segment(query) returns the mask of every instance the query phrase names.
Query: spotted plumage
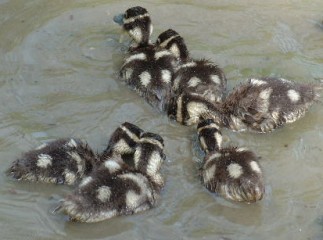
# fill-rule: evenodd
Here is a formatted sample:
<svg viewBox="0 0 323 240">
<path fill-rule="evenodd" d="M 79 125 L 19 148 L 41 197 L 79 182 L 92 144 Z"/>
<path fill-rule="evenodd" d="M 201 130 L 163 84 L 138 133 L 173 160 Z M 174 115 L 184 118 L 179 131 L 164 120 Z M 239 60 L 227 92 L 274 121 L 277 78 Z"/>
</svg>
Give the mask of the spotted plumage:
<svg viewBox="0 0 323 240">
<path fill-rule="evenodd" d="M 189 57 L 189 52 L 183 39 L 175 30 L 170 29 L 160 34 L 155 44 L 160 47 L 169 50 L 175 56 L 178 61 L 178 65 L 173 78 L 172 93 L 172 99 L 168 111 L 168 115 L 173 118 L 174 114 L 174 111 L 180 110 L 176 105 L 178 105 L 181 98 L 192 99 L 192 101 L 187 101 L 183 102 L 182 108 L 187 108 L 186 112 L 198 112 L 197 116 L 191 115 L 182 115 L 182 118 L 176 117 L 175 119 L 179 122 L 185 125 L 196 124 L 202 115 L 207 115 L 210 111 L 209 106 L 223 101 L 225 94 L 227 81 L 222 69 L 213 63 L 207 60 L 195 60 Z M 198 97 L 198 102 L 202 102 L 203 106 L 203 112 L 201 108 L 196 109 L 193 98 Z"/>
<path fill-rule="evenodd" d="M 159 135 L 151 133 L 143 133 L 134 151 L 134 166 L 132 167 L 124 163 L 122 159 L 115 156 L 105 160 L 101 166 L 90 174 L 87 178 L 84 178 L 77 189 L 63 200 L 59 208 L 69 216 L 73 220 L 83 222 L 98 222 L 115 216 L 132 214 L 147 210 L 155 206 L 160 196 L 160 191 L 165 182 L 159 172 L 164 159 L 163 148 L 163 140 Z"/>
<path fill-rule="evenodd" d="M 65 139 L 61 139 L 41 145 L 35 149 L 25 153 L 13 163 L 11 167 L 7 170 L 7 174 L 18 180 L 37 181 L 51 183 L 72 185 L 79 181 L 84 176 L 91 172 L 93 167 L 98 160 L 96 155 L 86 143 L 78 139 L 72 138 Z"/>
<path fill-rule="evenodd" d="M 246 148 L 238 147 L 228 147 L 222 148 L 222 136 L 220 130 L 213 120 L 203 120 L 198 125 L 198 135 L 200 144 L 206 155 L 203 161 L 201 169 L 201 177 L 203 185 L 211 192 L 215 192 L 227 199 L 235 201 L 254 202 L 262 199 L 264 192 L 263 173 L 258 161 L 258 157 L 251 151 Z"/>
<path fill-rule="evenodd" d="M 147 10 L 141 7 L 135 7 L 127 10 L 126 13 L 115 17 L 115 21 L 122 24 L 123 28 L 136 43 L 137 43 L 135 47 L 131 46 L 127 57 L 125 58 L 124 63 L 121 68 L 120 75 L 123 80 L 152 106 L 162 112 L 166 110 L 169 102 L 173 76 L 176 59 L 171 52 L 165 49 L 159 49 L 148 42 L 153 29 L 151 21 Z"/>
<path fill-rule="evenodd" d="M 288 80 L 280 78 L 260 78 L 258 79 L 249 79 L 247 83 L 241 85 L 230 93 L 221 107 L 218 116 L 223 127 L 226 127 L 236 131 L 250 130 L 263 133 L 271 131 L 285 124 L 294 122 L 295 121 L 302 117 L 319 96 L 319 91 L 323 86 L 319 84 L 308 84 L 298 83 Z"/>
</svg>

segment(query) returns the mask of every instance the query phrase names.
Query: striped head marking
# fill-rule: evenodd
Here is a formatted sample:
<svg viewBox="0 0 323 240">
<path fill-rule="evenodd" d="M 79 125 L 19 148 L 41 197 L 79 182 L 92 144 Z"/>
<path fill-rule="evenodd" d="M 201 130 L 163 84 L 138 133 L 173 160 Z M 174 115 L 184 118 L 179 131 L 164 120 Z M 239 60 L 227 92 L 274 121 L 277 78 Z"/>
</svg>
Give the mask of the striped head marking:
<svg viewBox="0 0 323 240">
<path fill-rule="evenodd" d="M 141 137 L 140 142 L 144 142 L 152 144 L 159 147 L 161 149 L 165 148 L 164 147 L 164 143 L 163 138 L 159 135 L 154 133 L 148 132 L 146 132 L 141 135 Z"/>
<path fill-rule="evenodd" d="M 153 28 L 149 14 L 147 10 L 146 9 L 139 6 L 138 6 L 127 9 L 124 14 L 120 14 L 114 17 L 114 21 L 119 24 L 123 26 L 124 30 L 128 32 L 129 36 L 133 38 L 135 42 L 141 45 L 143 45 L 148 44 L 150 35 L 152 34 Z"/>
<path fill-rule="evenodd" d="M 180 59 L 180 60 L 184 61 L 188 60 L 189 54 L 187 47 L 183 38 L 175 31 L 171 29 L 168 29 L 159 35 L 157 39 L 156 43 L 159 47 L 164 48 L 170 51 L 175 57 Z"/>
</svg>

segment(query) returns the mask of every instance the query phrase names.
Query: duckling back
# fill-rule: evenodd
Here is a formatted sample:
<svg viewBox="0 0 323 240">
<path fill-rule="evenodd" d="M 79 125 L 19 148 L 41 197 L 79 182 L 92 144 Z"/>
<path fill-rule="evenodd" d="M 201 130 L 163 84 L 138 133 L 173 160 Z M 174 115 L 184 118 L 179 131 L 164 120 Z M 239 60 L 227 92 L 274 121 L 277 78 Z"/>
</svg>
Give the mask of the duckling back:
<svg viewBox="0 0 323 240">
<path fill-rule="evenodd" d="M 201 167 L 201 175 L 202 183 L 209 191 L 217 193 L 227 199 L 235 201 L 254 202 L 262 199 L 264 192 L 263 173 L 258 161 L 258 157 L 251 151 L 246 148 L 240 147 L 228 147 L 222 148 L 222 135 L 218 127 L 213 120 L 202 120 L 198 125 L 198 136 L 200 144 L 206 154 Z"/>
<path fill-rule="evenodd" d="M 164 184 L 164 180 L 160 173 L 160 168 L 165 157 L 163 153 L 163 140 L 159 135 L 143 131 L 134 125 L 126 123 L 119 127 L 112 136 L 111 145 L 112 149 L 116 150 L 116 153 L 105 155 L 105 159 L 101 158 L 102 164 L 91 173 L 88 177 L 84 178 L 76 190 L 65 198 L 59 207 L 64 212 L 73 220 L 84 222 L 96 222 L 120 215 L 127 215 L 137 213 L 154 207 L 157 203 L 160 196 L 160 191 Z M 117 144 L 128 137 L 123 136 L 132 136 L 133 144 L 126 144 L 132 149 L 133 155 L 132 164 L 128 164 L 124 162 L 121 154 L 118 154 L 120 149 L 113 146 L 113 142 Z M 133 132 L 141 133 L 134 137 Z M 129 150 L 128 148 L 120 148 L 122 154 L 124 149 Z M 132 132 L 128 131 L 131 127 Z"/>
<path fill-rule="evenodd" d="M 239 131 L 248 129 L 259 132 L 269 132 L 284 124 L 291 123 L 302 117 L 319 96 L 320 85 L 298 83 L 288 80 L 280 78 L 261 78 L 259 79 L 251 79 L 246 83 L 241 85 L 232 92 L 228 96 L 222 107 L 223 124 L 226 127 Z"/>
<path fill-rule="evenodd" d="M 178 107 L 180 101 L 179 99 L 192 99 L 192 103 L 194 98 L 198 97 L 200 102 L 202 102 L 203 108 L 197 109 L 195 108 L 185 111 L 193 113 L 191 115 L 187 115 L 186 118 L 175 118 L 179 123 L 186 125 L 195 124 L 202 116 L 200 115 L 207 115 L 210 111 L 208 106 L 218 103 L 223 101 L 226 89 L 226 79 L 222 70 L 212 62 L 205 60 L 194 60 L 189 57 L 189 52 L 183 38 L 175 31 L 170 29 L 159 35 L 156 43 L 160 48 L 164 48 L 170 51 L 177 59 L 177 67 L 173 78 L 172 93 L 172 98 L 170 102 L 168 112 L 170 117 L 178 115 L 177 110 L 180 111 Z M 184 108 L 193 106 L 195 104 L 188 104 L 191 100 L 187 100 L 181 104 Z"/>
<path fill-rule="evenodd" d="M 47 143 L 41 145 L 35 149 L 25 153 L 13 163 L 11 167 L 7 170 L 7 174 L 18 180 L 37 181 L 51 183 L 73 185 L 80 179 L 92 171 L 93 167 L 97 164 L 98 160 L 97 156 L 87 144 L 79 139 L 71 138 L 67 138 L 65 139 L 60 139 Z"/>
<path fill-rule="evenodd" d="M 141 7 L 129 8 L 121 17 L 116 17 L 117 21 L 123 25 L 123 29 L 128 32 L 129 36 L 138 44 L 135 47 L 131 46 L 127 57 L 125 58 L 123 66 L 121 67 L 120 76 L 123 80 L 152 106 L 162 112 L 166 110 L 169 102 L 172 83 L 172 77 L 174 73 L 174 69 L 176 60 L 174 56 L 168 51 L 164 49 L 162 50 L 158 49 L 153 45 L 149 43 L 149 38 L 152 32 L 153 27 L 147 10 Z"/>
</svg>

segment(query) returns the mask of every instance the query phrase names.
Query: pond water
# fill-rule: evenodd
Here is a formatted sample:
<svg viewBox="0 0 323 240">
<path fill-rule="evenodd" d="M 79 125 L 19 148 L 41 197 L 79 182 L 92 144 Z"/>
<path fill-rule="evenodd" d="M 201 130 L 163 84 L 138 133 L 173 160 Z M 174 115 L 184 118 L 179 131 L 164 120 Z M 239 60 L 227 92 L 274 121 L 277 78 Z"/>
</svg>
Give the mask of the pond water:
<svg viewBox="0 0 323 240">
<path fill-rule="evenodd" d="M 120 67 L 124 52 L 128 45 L 127 38 L 120 40 L 120 27 L 112 21 L 113 16 L 132 6 L 139 5 L 147 8 L 151 14 L 154 25 L 154 39 L 161 32 L 171 27 L 183 35 L 194 58 L 209 58 L 225 69 L 230 89 L 249 77 L 266 76 L 279 76 L 301 82 L 311 82 L 323 77 L 323 55 L 322 0 L 228 1 L 224 0 L 180 1 L 139 1 L 80 0 L 76 1 L 55 0 L 0 0 L 0 149 L 1 163 L 0 186 L 0 223 L 1 239 L 219 239 L 323 239 L 323 132 L 322 125 L 323 113 L 322 102 L 313 106 L 304 118 L 295 123 L 269 134 L 234 133 L 225 129 L 226 144 L 245 146 L 255 151 L 261 158 L 260 162 L 265 172 L 266 193 L 263 200 L 255 204 L 232 203 L 210 193 L 199 183 L 197 162 L 203 157 L 197 147 L 195 129 L 178 125 L 155 111 L 138 96 L 117 79 L 117 72 Z M 71 191 L 69 187 L 13 181 L 4 174 L 10 163 L 26 151 L 46 141 L 62 137 L 74 136 L 87 140 L 91 147 L 100 151 L 104 149 L 112 131 L 124 121 L 130 121 L 145 129 L 161 134 L 165 140 L 167 159 L 162 170 L 166 180 L 160 205 L 156 208 L 138 215 L 120 217 L 94 224 L 84 224 L 68 222 L 65 216 L 51 213 L 59 200 Z"/>
</svg>

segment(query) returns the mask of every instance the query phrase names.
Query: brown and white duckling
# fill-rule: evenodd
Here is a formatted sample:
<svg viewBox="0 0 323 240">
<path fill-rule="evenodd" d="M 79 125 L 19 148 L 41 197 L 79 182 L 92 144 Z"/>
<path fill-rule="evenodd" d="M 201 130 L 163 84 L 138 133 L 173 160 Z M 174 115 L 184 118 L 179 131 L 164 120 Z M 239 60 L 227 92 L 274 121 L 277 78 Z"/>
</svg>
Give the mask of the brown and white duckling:
<svg viewBox="0 0 323 240">
<path fill-rule="evenodd" d="M 176 119 L 180 124 L 189 125 L 197 123 L 201 116 L 202 115 L 207 115 L 210 111 L 209 106 L 223 101 L 225 94 L 227 81 L 225 76 L 223 70 L 213 63 L 207 60 L 197 60 L 190 58 L 188 49 L 183 38 L 175 31 L 171 29 L 169 29 L 158 36 L 156 43 L 159 47 L 164 48 L 172 52 L 177 59 L 179 63 L 173 78 L 173 88 L 172 86 L 173 96 L 168 111 L 168 115 L 172 118 Z"/>
<path fill-rule="evenodd" d="M 99 159 L 100 157 L 100 162 L 102 162 L 109 158 L 113 157 L 115 155 L 120 155 L 122 159 L 128 163 L 129 161 L 126 159 L 133 159 L 133 155 L 136 147 L 142 134 L 145 132 L 137 126 L 128 122 L 125 122 L 119 126 L 112 134 L 109 141 L 107 148 L 100 154 Z"/>
<path fill-rule="evenodd" d="M 134 167 L 130 167 L 115 155 L 111 158 L 105 160 L 102 165 L 83 180 L 73 194 L 66 197 L 58 208 L 69 216 L 71 220 L 83 222 L 96 222 L 108 219 L 115 216 L 132 214 L 147 210 L 155 206 L 159 198 L 161 189 L 164 185 L 164 181 L 159 172 L 165 157 L 163 153 L 163 140 L 159 135 L 150 133 L 144 133 L 141 137 L 135 149 L 134 158 Z"/>
<path fill-rule="evenodd" d="M 150 17 L 146 9 L 138 6 L 129 9 L 123 14 L 119 15 L 114 18 L 114 21 L 122 25 L 123 28 L 136 43 L 136 47 L 131 47 L 122 67 L 120 73 L 121 78 L 133 89 L 137 91 L 139 95 L 143 97 L 148 103 L 162 112 L 166 110 L 169 102 L 173 76 L 176 59 L 171 52 L 165 49 L 159 49 L 148 42 L 153 29 Z"/>
<path fill-rule="evenodd" d="M 89 174 L 98 160 L 97 156 L 85 142 L 75 138 L 66 138 L 57 140 L 47 143 L 41 145 L 35 149 L 25 153 L 13 163 L 6 173 L 14 178 L 20 180 L 35 181 L 50 183 L 73 185 L 85 175 Z"/>
<path fill-rule="evenodd" d="M 303 116 L 309 108 L 319 97 L 319 92 L 322 88 L 322 84 L 310 84 L 298 83 L 281 78 L 268 78 L 250 79 L 245 83 L 239 86 L 230 93 L 220 108 L 217 121 L 221 123 L 222 126 L 237 131 L 250 130 L 263 133 L 269 132 L 285 124 L 294 122 Z"/>
<path fill-rule="evenodd" d="M 229 200 L 244 202 L 254 202 L 262 199 L 265 189 L 263 179 L 263 173 L 258 161 L 258 157 L 251 151 L 246 148 L 238 147 L 232 147 L 222 148 L 222 135 L 217 124 L 211 119 L 200 121 L 197 127 L 199 142 L 206 155 L 201 168 L 201 176 L 203 185 L 210 191 L 216 193 Z"/>
</svg>

